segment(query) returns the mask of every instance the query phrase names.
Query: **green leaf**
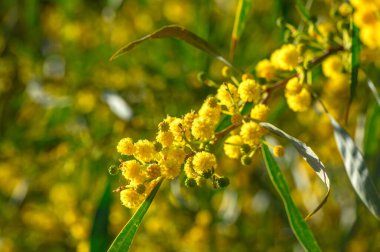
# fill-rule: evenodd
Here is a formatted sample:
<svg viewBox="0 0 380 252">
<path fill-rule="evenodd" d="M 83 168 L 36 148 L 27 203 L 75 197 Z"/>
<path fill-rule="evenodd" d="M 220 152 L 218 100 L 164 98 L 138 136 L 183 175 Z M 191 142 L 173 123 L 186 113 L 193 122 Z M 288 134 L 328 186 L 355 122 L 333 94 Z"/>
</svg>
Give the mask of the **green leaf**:
<svg viewBox="0 0 380 252">
<path fill-rule="evenodd" d="M 131 245 L 138 228 L 142 221 L 144 216 L 151 204 L 163 180 L 160 180 L 145 200 L 129 221 L 124 227 L 115 239 L 109 248 L 108 252 L 128 251 Z"/>
<path fill-rule="evenodd" d="M 273 133 L 284 138 L 291 142 L 296 149 L 303 157 L 313 169 L 318 176 L 325 185 L 327 189 L 327 193 L 321 202 L 305 219 L 309 219 L 313 215 L 325 204 L 328 198 L 330 190 L 330 183 L 329 178 L 326 172 L 325 173 L 325 168 L 323 164 L 319 158 L 314 152 L 311 148 L 301 141 L 291 136 L 285 132 L 273 125 L 269 123 L 261 122 L 259 125 L 267 129 Z"/>
<path fill-rule="evenodd" d="M 362 201 L 376 218 L 380 220 L 380 197 L 378 192 L 370 176 L 363 157 L 359 149 L 355 144 L 353 140 L 350 136 L 339 124 L 330 114 L 329 117 L 334 129 L 334 134 L 338 149 L 340 153 L 343 160 L 346 171 L 351 182 L 356 192 Z"/>
<path fill-rule="evenodd" d="M 96 211 L 94 219 L 91 233 L 90 238 L 90 243 L 91 251 L 105 251 L 109 245 L 110 241 L 110 237 L 106 234 L 108 234 L 109 215 L 110 213 L 111 197 L 112 194 L 111 189 L 111 184 L 108 179 L 105 187 L 99 204 Z"/>
<path fill-rule="evenodd" d="M 366 111 L 368 111 L 368 115 L 366 119 L 366 126 L 364 139 L 363 150 L 365 156 L 367 157 L 376 156 L 380 145 L 379 136 L 380 128 L 377 126 L 380 125 L 380 108 L 377 104 L 373 103 L 372 107 L 371 107 Z"/>
<path fill-rule="evenodd" d="M 309 12 L 306 8 L 304 2 L 303 4 L 302 0 L 296 0 L 296 8 L 304 19 L 308 22 L 312 22 L 310 13 Z"/>
<path fill-rule="evenodd" d="M 378 105 L 380 106 L 380 98 L 378 94 L 377 90 L 375 86 L 371 80 L 368 80 L 368 86 L 373 94 Z"/>
<path fill-rule="evenodd" d="M 181 40 L 215 57 L 230 67 L 235 69 L 229 61 L 227 60 L 215 49 L 206 41 L 195 34 L 188 30 L 183 27 L 175 25 L 168 25 L 170 26 L 165 26 L 156 31 L 141 38 L 132 42 L 121 48 L 115 53 L 114 53 L 110 59 L 111 61 L 123 54 L 124 54 L 130 51 L 138 45 L 150 39 L 172 38 L 176 38 Z"/>
<path fill-rule="evenodd" d="M 288 186 L 283 175 L 276 162 L 269 150 L 268 146 L 264 143 L 262 146 L 262 152 L 265 163 L 271 180 L 276 189 L 280 195 L 282 199 L 288 218 L 291 227 L 295 235 L 300 243 L 306 251 L 321 251 L 316 241 L 312 232 L 306 223 L 291 197 L 290 191 Z"/>
<path fill-rule="evenodd" d="M 347 106 L 345 118 L 346 122 L 348 121 L 348 118 L 351 104 L 355 95 L 357 85 L 358 81 L 358 74 L 360 63 L 360 45 L 359 30 L 357 26 L 353 25 L 352 32 L 352 36 L 351 57 L 351 78 L 350 91 L 350 95 L 349 100 Z"/>
<path fill-rule="evenodd" d="M 251 8 L 252 4 L 252 0 L 239 0 L 238 5 L 236 12 L 233 30 L 231 38 L 230 57 L 231 62 L 233 60 L 236 47 L 237 43 L 238 42 L 245 27 L 246 22 L 248 15 L 248 13 Z"/>
</svg>

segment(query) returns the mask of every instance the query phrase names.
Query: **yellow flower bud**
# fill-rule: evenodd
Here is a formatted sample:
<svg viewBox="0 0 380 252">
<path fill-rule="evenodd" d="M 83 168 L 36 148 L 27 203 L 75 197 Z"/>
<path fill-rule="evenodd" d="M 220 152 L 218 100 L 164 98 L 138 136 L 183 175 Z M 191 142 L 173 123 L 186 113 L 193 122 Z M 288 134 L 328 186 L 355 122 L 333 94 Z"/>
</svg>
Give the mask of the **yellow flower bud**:
<svg viewBox="0 0 380 252">
<path fill-rule="evenodd" d="M 280 157 L 284 156 L 285 151 L 283 146 L 279 145 L 275 146 L 273 149 L 273 153 L 275 157 Z"/>
<path fill-rule="evenodd" d="M 239 158 L 241 154 L 240 150 L 241 146 L 243 143 L 242 139 L 240 135 L 234 135 L 229 137 L 225 140 L 224 147 L 224 153 L 230 158 L 234 159 L 238 159 Z"/>
</svg>

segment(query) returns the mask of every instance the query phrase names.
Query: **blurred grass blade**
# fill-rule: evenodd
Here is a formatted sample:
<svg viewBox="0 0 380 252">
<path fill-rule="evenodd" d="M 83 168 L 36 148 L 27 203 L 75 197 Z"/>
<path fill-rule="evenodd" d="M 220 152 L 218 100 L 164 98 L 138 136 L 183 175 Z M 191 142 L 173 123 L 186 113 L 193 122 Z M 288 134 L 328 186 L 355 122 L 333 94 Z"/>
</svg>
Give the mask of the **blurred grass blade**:
<svg viewBox="0 0 380 252">
<path fill-rule="evenodd" d="M 345 118 L 346 124 L 348 121 L 349 113 L 351 104 L 355 95 L 357 85 L 358 81 L 358 74 L 360 63 L 360 47 L 359 30 L 357 26 L 353 25 L 352 31 L 352 35 L 351 56 L 351 78 L 350 91 L 350 95 L 346 110 Z"/>
<path fill-rule="evenodd" d="M 363 150 L 365 156 L 370 158 L 378 155 L 377 151 L 380 146 L 379 135 L 380 128 L 377 126 L 380 125 L 380 108 L 377 104 L 373 103 L 371 107 L 371 108 L 368 109 L 368 115 L 366 119 L 366 126 L 364 139 Z"/>
<path fill-rule="evenodd" d="M 310 13 L 309 12 L 305 6 L 305 4 L 301 1 L 303 0 L 296 0 L 296 8 L 299 12 L 304 20 L 308 22 L 312 22 Z"/>
<path fill-rule="evenodd" d="M 307 215 L 305 219 L 309 219 L 313 215 L 325 204 L 329 195 L 330 189 L 330 182 L 327 174 L 325 171 L 325 167 L 321 161 L 311 148 L 301 141 L 291 136 L 285 132 L 271 124 L 262 122 L 259 124 L 273 133 L 277 135 L 285 138 L 293 144 L 293 145 L 313 169 L 325 185 L 327 189 L 327 193 L 321 202 L 312 212 Z"/>
<path fill-rule="evenodd" d="M 339 124 L 333 117 L 329 115 L 332 124 L 334 129 L 334 134 L 337 145 L 345 166 L 346 171 L 353 186 L 356 192 L 366 206 L 375 217 L 380 220 L 380 197 L 375 185 L 369 175 L 363 156 L 351 137 Z"/>
<path fill-rule="evenodd" d="M 165 26 L 154 32 L 139 39 L 132 42 L 121 48 L 115 53 L 114 53 L 110 59 L 111 61 L 123 54 L 124 54 L 130 51 L 138 45 L 150 39 L 172 38 L 176 38 L 186 42 L 191 45 L 215 57 L 230 67 L 235 69 L 230 62 L 226 59 L 215 49 L 206 41 L 183 27 L 175 25 L 168 25 L 170 26 Z"/>
<path fill-rule="evenodd" d="M 306 251 L 321 251 L 316 241 L 312 232 L 309 228 L 298 209 L 293 201 L 291 197 L 290 191 L 284 177 L 275 160 L 269 150 L 268 145 L 262 144 L 262 152 L 265 163 L 271 180 L 282 199 L 288 218 L 291 227 L 295 235 L 300 243 Z"/>
<path fill-rule="evenodd" d="M 236 46 L 238 42 L 245 27 L 245 25 L 248 15 L 248 13 L 251 8 L 252 4 L 252 0 L 239 0 L 238 5 L 236 12 L 233 30 L 231 38 L 230 56 L 230 60 L 233 62 Z"/>
<path fill-rule="evenodd" d="M 129 221 L 124 227 L 115 239 L 109 248 L 108 252 L 128 251 L 132 243 L 134 236 L 136 233 L 138 228 L 142 221 L 144 216 L 151 204 L 163 180 L 160 180 L 145 200 Z"/>
<path fill-rule="evenodd" d="M 375 86 L 371 80 L 368 80 L 368 85 L 375 98 L 378 105 L 380 106 L 380 98 L 378 94 L 377 90 Z"/>
<path fill-rule="evenodd" d="M 109 218 L 111 201 L 112 198 L 111 185 L 108 179 L 102 195 L 100 202 L 98 206 L 94 217 L 93 224 L 90 237 L 90 245 L 91 251 L 105 251 L 109 245 L 110 241 L 110 237 L 107 235 L 108 233 Z"/>
</svg>

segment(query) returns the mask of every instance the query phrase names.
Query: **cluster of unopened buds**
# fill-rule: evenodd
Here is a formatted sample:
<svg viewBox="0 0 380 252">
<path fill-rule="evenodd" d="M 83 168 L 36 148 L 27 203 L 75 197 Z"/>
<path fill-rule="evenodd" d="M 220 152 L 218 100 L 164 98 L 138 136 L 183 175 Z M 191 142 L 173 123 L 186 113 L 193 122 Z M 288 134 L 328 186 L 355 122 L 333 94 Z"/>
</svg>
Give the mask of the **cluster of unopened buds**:
<svg viewBox="0 0 380 252">
<path fill-rule="evenodd" d="M 125 184 L 117 189 L 123 204 L 130 209 L 136 207 L 142 202 L 159 179 L 175 179 L 184 173 L 186 187 L 201 186 L 209 182 L 214 188 L 223 188 L 229 185 L 229 179 L 219 172 L 217 159 L 213 151 L 216 144 L 223 143 L 224 154 L 230 158 L 239 160 L 244 165 L 249 165 L 255 152 L 260 149 L 266 129 L 259 124 L 267 120 L 269 112 L 268 101 L 274 91 L 284 87 L 284 95 L 290 109 L 296 112 L 303 112 L 308 110 L 311 106 L 315 93 L 312 87 L 311 69 L 322 63 L 322 72 L 327 79 L 325 86 L 334 97 L 339 93 L 348 89 L 349 85 L 348 70 L 343 64 L 350 55 L 351 40 L 350 40 L 352 25 L 349 18 L 353 10 L 352 6 L 345 3 L 338 7 L 336 16 L 337 22 L 319 22 L 310 23 L 306 32 L 298 30 L 282 20 L 278 22 L 288 33 L 288 43 L 275 50 L 269 58 L 259 61 L 253 74 L 241 74 L 237 76 L 231 73 L 235 70 L 225 67 L 222 72 L 226 80 L 219 84 L 210 81 L 217 89 L 216 94 L 207 97 L 198 111 L 192 111 L 180 117 L 173 117 L 169 116 L 159 123 L 155 141 L 139 140 L 135 142 L 130 138 L 122 138 L 117 146 L 117 151 L 124 157 L 119 166 L 112 167 L 112 174 L 120 171 L 125 179 Z M 273 152 L 275 156 L 280 157 L 284 154 L 284 148 L 280 146 L 273 146 Z M 375 8 L 377 4 L 369 4 Z M 365 20 L 358 23 L 359 27 Z M 355 20 L 360 19 L 354 15 Z"/>
</svg>

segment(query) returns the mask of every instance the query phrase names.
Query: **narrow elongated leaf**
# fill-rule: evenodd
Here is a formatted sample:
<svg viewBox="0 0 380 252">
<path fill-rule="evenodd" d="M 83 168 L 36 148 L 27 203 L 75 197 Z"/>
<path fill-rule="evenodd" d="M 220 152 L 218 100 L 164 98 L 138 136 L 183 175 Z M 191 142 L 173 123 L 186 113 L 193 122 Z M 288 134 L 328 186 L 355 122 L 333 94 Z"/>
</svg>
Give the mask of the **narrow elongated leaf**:
<svg viewBox="0 0 380 252">
<path fill-rule="evenodd" d="M 284 177 L 275 160 L 269 150 L 268 145 L 262 144 L 262 152 L 265 163 L 271 180 L 282 199 L 288 218 L 291 227 L 295 235 L 300 243 L 306 251 L 321 251 L 316 241 L 312 232 L 293 201 L 291 196 L 290 191 Z"/>
<path fill-rule="evenodd" d="M 334 134 L 337 145 L 345 166 L 346 171 L 351 182 L 356 192 L 360 198 L 370 211 L 376 218 L 380 220 L 380 197 L 378 192 L 372 180 L 369 175 L 363 156 L 351 137 L 339 124 L 333 117 L 329 115 L 332 124 L 334 129 Z"/>
<path fill-rule="evenodd" d="M 363 150 L 365 157 L 367 156 L 371 157 L 372 156 L 376 156 L 377 152 L 375 152 L 379 149 L 380 145 L 379 137 L 380 128 L 377 126 L 380 125 L 380 108 L 377 104 L 373 104 L 371 108 L 368 109 L 368 114 L 366 120 L 366 126 L 364 140 L 363 146 Z"/>
<path fill-rule="evenodd" d="M 110 239 L 107 234 L 108 234 L 109 215 L 110 211 L 111 199 L 111 187 L 110 182 L 108 179 L 102 195 L 101 199 L 96 211 L 94 219 L 91 233 L 90 238 L 90 243 L 91 251 L 105 251 L 109 245 Z"/>
<path fill-rule="evenodd" d="M 142 221 L 144 216 L 151 204 L 163 180 L 160 180 L 145 200 L 129 221 L 124 227 L 115 239 L 109 248 L 108 252 L 128 251 L 131 245 L 138 228 Z"/>
<path fill-rule="evenodd" d="M 351 57 L 351 78 L 350 91 L 350 95 L 346 110 L 345 120 L 348 121 L 349 113 L 351 104 L 355 95 L 357 85 L 358 81 L 358 74 L 360 63 L 360 45 L 359 30 L 357 26 L 353 25 L 352 32 L 352 36 Z"/>
<path fill-rule="evenodd" d="M 238 42 L 245 27 L 246 22 L 248 15 L 249 10 L 251 9 L 252 1 L 253 0 L 239 0 L 238 5 L 236 12 L 233 30 L 231 38 L 230 56 L 230 60 L 233 61 L 235 49 L 236 49 L 237 42 Z"/>
<path fill-rule="evenodd" d="M 303 0 L 296 0 L 296 7 L 298 11 L 299 11 L 301 15 L 305 20 L 305 21 L 310 22 L 312 22 L 310 13 L 309 12 L 305 6 L 305 4 L 301 1 Z"/>
<path fill-rule="evenodd" d="M 377 90 L 375 86 L 371 80 L 368 80 L 368 85 L 375 98 L 378 105 L 380 106 L 380 98 L 378 94 Z"/>
<path fill-rule="evenodd" d="M 311 148 L 301 141 L 291 136 L 285 132 L 280 129 L 269 123 L 261 122 L 260 125 L 273 133 L 277 135 L 285 138 L 293 144 L 293 145 L 313 169 L 325 185 L 327 189 L 327 193 L 322 201 L 306 218 L 307 219 L 317 212 L 326 202 L 329 195 L 330 189 L 330 182 L 327 174 L 325 171 L 325 167 L 321 161 Z"/>
<path fill-rule="evenodd" d="M 176 38 L 186 42 L 191 45 L 215 57 L 227 65 L 233 68 L 232 64 L 227 60 L 215 49 L 206 41 L 195 34 L 188 30 L 183 27 L 175 25 L 168 25 L 170 26 L 165 26 L 156 31 L 141 38 L 132 42 L 121 48 L 115 53 L 114 53 L 110 59 L 111 61 L 123 54 L 124 54 L 130 51 L 138 45 L 150 39 L 172 38 Z"/>
</svg>

